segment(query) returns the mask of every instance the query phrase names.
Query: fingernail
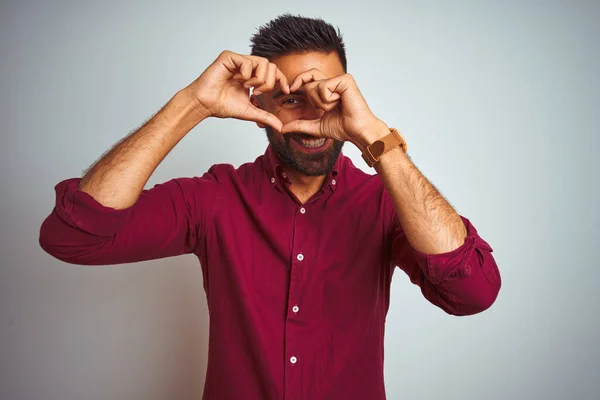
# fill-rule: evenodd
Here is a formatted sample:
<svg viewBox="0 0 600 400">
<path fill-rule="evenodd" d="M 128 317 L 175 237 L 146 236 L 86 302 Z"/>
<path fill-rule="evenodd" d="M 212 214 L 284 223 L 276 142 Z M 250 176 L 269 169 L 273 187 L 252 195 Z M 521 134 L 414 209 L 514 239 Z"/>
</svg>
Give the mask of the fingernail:
<svg viewBox="0 0 600 400">
<path fill-rule="evenodd" d="M 259 95 L 263 93 L 259 90 L 254 90 L 253 93 L 255 95 Z"/>
</svg>

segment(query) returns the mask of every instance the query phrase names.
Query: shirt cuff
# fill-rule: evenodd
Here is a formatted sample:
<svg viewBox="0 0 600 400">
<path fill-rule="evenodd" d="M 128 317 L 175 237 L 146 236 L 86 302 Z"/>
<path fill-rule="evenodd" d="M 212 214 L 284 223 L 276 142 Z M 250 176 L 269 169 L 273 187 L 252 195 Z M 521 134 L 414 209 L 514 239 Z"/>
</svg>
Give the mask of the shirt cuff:
<svg viewBox="0 0 600 400">
<path fill-rule="evenodd" d="M 467 235 L 463 244 L 455 250 L 445 253 L 431 255 L 420 252 L 413 248 L 412 250 L 418 264 L 423 271 L 427 279 L 433 284 L 437 284 L 451 277 L 465 277 L 471 275 L 471 265 L 470 260 L 474 250 L 478 247 L 492 252 L 492 247 L 478 235 L 477 231 L 467 218 L 460 216 L 467 230 Z"/>
<path fill-rule="evenodd" d="M 79 190 L 80 178 L 73 178 L 62 181 L 55 186 L 56 197 L 55 212 L 67 223 L 72 226 L 94 235 L 101 236 L 112 236 L 126 223 L 129 216 L 131 208 L 120 210 L 104 206 L 98 202 L 89 194 Z"/>
</svg>

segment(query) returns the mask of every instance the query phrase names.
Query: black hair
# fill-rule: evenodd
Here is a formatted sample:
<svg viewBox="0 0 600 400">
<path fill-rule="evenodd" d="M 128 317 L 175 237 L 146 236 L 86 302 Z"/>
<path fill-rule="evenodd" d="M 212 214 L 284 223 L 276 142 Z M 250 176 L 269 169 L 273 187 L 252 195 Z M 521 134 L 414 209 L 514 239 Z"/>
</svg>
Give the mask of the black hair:
<svg viewBox="0 0 600 400">
<path fill-rule="evenodd" d="M 311 18 L 296 16 L 286 13 L 260 27 L 251 39 L 251 54 L 269 59 L 288 54 L 315 51 L 327 53 L 335 51 L 338 55 L 345 72 L 347 71 L 347 64 L 345 46 L 339 29 L 319 18 Z"/>
</svg>

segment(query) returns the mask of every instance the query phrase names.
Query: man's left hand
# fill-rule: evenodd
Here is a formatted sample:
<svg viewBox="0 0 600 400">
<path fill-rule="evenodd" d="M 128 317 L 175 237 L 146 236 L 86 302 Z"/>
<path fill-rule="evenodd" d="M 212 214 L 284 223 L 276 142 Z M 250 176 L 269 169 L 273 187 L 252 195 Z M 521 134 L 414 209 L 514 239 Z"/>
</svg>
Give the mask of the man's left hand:
<svg viewBox="0 0 600 400">
<path fill-rule="evenodd" d="M 315 107 L 325 112 L 320 118 L 312 120 L 294 120 L 283 125 L 281 133 L 300 132 L 341 141 L 350 141 L 356 145 L 362 150 L 366 145 L 379 138 L 383 132 L 389 133 L 388 127 L 371 112 L 354 79 L 350 74 L 346 74 L 331 78 L 326 77 L 322 72 L 316 69 L 312 69 L 298 75 L 290 86 L 290 92 L 296 91 L 302 87 L 305 89 L 307 98 Z"/>
</svg>

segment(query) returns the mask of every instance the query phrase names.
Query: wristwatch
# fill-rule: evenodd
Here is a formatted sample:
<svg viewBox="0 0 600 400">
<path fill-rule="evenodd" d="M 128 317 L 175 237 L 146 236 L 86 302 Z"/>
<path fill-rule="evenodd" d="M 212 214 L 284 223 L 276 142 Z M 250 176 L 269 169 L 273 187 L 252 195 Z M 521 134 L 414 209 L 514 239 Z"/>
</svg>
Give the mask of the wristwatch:
<svg viewBox="0 0 600 400">
<path fill-rule="evenodd" d="M 400 132 L 394 128 L 390 128 L 390 133 L 384 137 L 367 146 L 365 150 L 361 155 L 369 167 L 373 167 L 379 160 L 381 156 L 394 148 L 400 146 L 405 153 L 407 152 L 407 144 L 404 138 Z"/>
</svg>

